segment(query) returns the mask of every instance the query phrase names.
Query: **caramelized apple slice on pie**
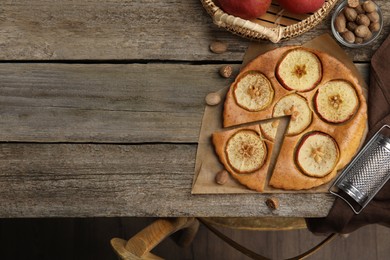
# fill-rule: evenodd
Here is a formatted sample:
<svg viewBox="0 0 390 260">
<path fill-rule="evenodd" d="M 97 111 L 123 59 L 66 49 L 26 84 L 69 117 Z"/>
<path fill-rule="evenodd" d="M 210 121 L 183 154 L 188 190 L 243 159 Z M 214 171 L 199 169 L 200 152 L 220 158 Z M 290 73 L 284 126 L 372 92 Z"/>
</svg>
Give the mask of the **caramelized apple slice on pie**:
<svg viewBox="0 0 390 260">
<path fill-rule="evenodd" d="M 321 80 L 322 76 L 322 66 L 320 61 L 318 57 L 313 53 L 304 49 L 298 48 L 287 52 L 282 59 L 278 65 L 276 69 L 276 75 L 281 84 L 288 90 L 295 90 L 299 92 L 303 92 L 313 90 Z"/>
<path fill-rule="evenodd" d="M 349 120 L 356 112 L 358 108 L 359 104 L 358 97 L 354 88 L 351 83 L 343 80 L 334 80 L 326 83 L 322 86 L 320 86 L 315 96 L 314 101 L 315 108 L 321 119 L 325 120 L 326 122 L 333 123 L 342 123 Z"/>
<path fill-rule="evenodd" d="M 306 129 L 310 124 L 312 120 L 312 112 L 305 98 L 297 94 L 291 94 L 281 98 L 274 106 L 273 117 L 291 116 L 290 123 L 287 131 L 287 135 L 295 135 L 300 133 Z"/>
</svg>

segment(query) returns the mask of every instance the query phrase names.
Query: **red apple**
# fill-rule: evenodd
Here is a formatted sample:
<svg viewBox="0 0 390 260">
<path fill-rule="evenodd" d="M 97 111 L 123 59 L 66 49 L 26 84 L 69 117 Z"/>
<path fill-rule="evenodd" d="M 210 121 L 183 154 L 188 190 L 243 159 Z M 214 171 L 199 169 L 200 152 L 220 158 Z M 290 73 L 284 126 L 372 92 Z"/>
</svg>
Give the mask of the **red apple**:
<svg viewBox="0 0 390 260">
<path fill-rule="evenodd" d="M 324 5 L 325 0 L 278 0 L 279 4 L 286 10 L 292 13 L 300 14 L 311 13 L 316 11 Z"/>
<path fill-rule="evenodd" d="M 222 10 L 231 15 L 237 16 L 249 20 L 254 19 L 266 13 L 271 3 L 271 0 L 218 0 L 219 4 L 222 9 Z"/>
</svg>

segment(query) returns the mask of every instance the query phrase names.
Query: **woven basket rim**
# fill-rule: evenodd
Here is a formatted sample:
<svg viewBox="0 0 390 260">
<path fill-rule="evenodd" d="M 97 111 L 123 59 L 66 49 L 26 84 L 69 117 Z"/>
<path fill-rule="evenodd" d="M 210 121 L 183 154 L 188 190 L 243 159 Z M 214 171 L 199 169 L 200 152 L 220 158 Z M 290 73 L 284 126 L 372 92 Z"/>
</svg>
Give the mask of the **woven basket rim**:
<svg viewBox="0 0 390 260">
<path fill-rule="evenodd" d="M 318 25 L 330 12 L 339 0 L 327 0 L 321 8 L 314 13 L 303 20 L 294 24 L 285 27 L 280 25 L 273 28 L 263 26 L 254 22 L 230 15 L 226 13 L 214 3 L 214 0 L 201 0 L 203 6 L 212 18 L 214 23 L 218 26 L 224 28 L 229 31 L 242 37 L 254 40 L 267 40 L 276 43 L 282 40 L 286 40 L 300 35 L 308 31 Z"/>
</svg>

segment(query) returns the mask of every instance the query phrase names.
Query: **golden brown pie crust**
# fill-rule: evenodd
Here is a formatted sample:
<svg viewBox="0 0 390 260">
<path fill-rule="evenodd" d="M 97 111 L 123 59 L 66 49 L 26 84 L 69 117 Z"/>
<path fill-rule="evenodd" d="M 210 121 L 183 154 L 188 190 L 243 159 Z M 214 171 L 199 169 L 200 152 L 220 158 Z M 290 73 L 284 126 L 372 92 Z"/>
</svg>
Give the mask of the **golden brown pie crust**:
<svg viewBox="0 0 390 260">
<path fill-rule="evenodd" d="M 367 107 L 365 98 L 361 87 L 351 71 L 343 64 L 335 58 L 328 54 L 316 50 L 293 46 L 289 46 L 276 49 L 259 56 L 242 69 L 228 91 L 224 105 L 223 120 L 224 127 L 235 126 L 250 122 L 272 118 L 272 113 L 275 103 L 281 98 L 287 95 L 296 92 L 285 89 L 279 82 L 275 75 L 275 70 L 278 63 L 283 56 L 290 50 L 300 48 L 307 50 L 315 54 L 321 62 L 322 68 L 322 78 L 320 83 L 312 90 L 304 92 L 299 92 L 299 94 L 307 99 L 313 115 L 312 122 L 302 133 L 292 136 L 286 136 L 283 143 L 273 172 L 270 179 L 269 185 L 275 188 L 291 190 L 295 190 L 310 189 L 321 185 L 330 181 L 336 176 L 337 172 L 348 164 L 357 151 L 364 136 L 367 123 Z M 334 138 L 340 150 L 340 158 L 333 171 L 321 178 L 307 176 L 301 172 L 294 159 L 296 148 L 303 135 L 304 136 L 307 132 L 318 131 L 326 133 Z M 349 81 L 355 88 L 359 101 L 359 106 L 355 114 L 348 121 L 337 124 L 328 123 L 320 118 L 313 106 L 313 99 L 317 90 L 322 84 L 335 79 Z M 274 89 L 274 97 L 272 103 L 268 107 L 261 111 L 253 112 L 246 110 L 236 104 L 233 94 L 233 90 L 236 83 L 246 71 L 258 71 L 264 74 L 270 81 Z M 219 151 L 225 146 L 227 133 L 213 136 L 213 140 L 218 156 L 229 172 L 231 172 L 225 160 Z M 246 186 L 252 189 L 254 187 L 259 191 L 263 190 L 257 188 L 266 176 L 258 173 L 258 177 L 251 179 L 249 178 L 244 181 Z M 269 154 L 268 158 L 265 165 L 269 165 Z M 257 183 L 253 186 L 251 182 Z M 264 165 L 260 170 L 264 170 Z M 237 178 L 233 172 L 233 177 Z M 271 143 L 267 142 L 267 146 Z"/>
</svg>

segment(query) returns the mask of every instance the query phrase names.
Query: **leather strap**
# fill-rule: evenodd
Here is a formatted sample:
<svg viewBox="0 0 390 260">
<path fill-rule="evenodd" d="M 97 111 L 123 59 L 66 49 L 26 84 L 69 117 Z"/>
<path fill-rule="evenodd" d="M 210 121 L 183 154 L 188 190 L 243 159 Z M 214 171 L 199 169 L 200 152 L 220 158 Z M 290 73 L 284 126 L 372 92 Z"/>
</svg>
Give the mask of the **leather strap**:
<svg viewBox="0 0 390 260">
<path fill-rule="evenodd" d="M 201 218 L 197 219 L 213 233 L 224 241 L 231 246 L 242 253 L 251 258 L 257 260 L 272 260 L 268 258 L 258 254 L 250 250 L 231 239 L 209 224 Z M 314 254 L 315 253 L 325 245 L 331 241 L 335 238 L 337 234 L 335 233 L 334 233 L 330 235 L 317 245 L 313 247 L 305 252 L 297 256 L 291 258 L 285 259 L 288 260 L 293 260 L 304 259 L 309 256 Z"/>
</svg>

